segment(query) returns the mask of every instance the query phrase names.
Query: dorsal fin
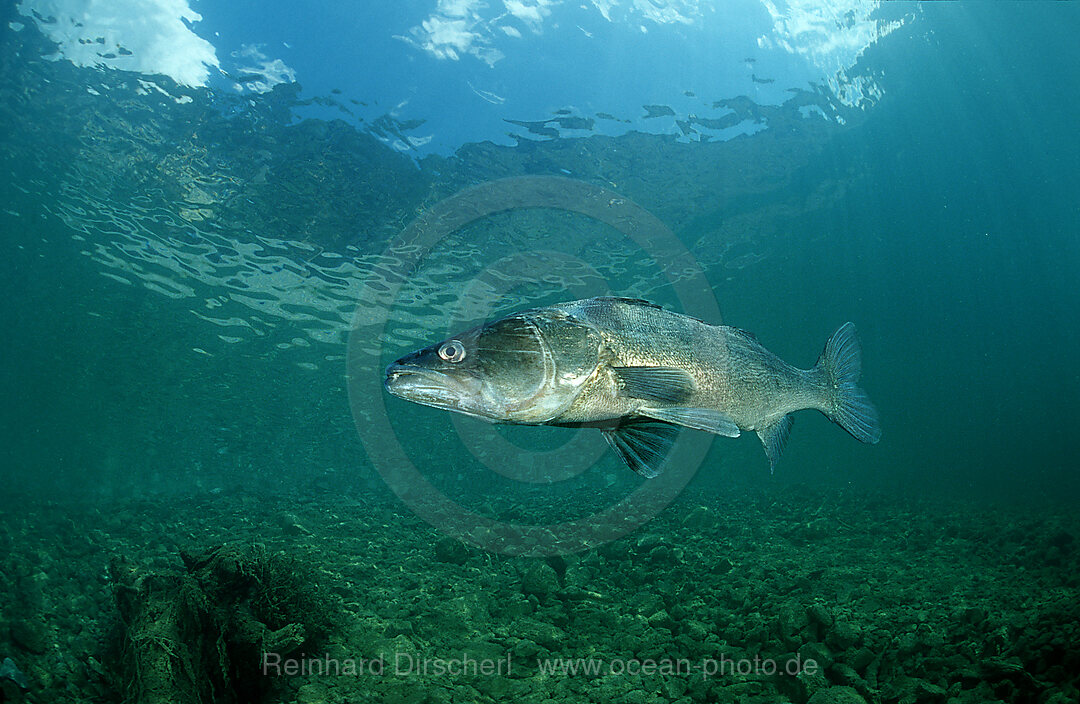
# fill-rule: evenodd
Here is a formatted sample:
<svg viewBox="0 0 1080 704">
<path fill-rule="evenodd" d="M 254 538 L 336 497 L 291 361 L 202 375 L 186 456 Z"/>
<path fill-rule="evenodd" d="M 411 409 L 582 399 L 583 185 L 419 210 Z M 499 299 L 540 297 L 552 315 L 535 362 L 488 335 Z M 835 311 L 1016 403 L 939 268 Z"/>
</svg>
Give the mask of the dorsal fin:
<svg viewBox="0 0 1080 704">
<path fill-rule="evenodd" d="M 593 300 L 612 302 L 617 302 L 629 305 L 633 305 L 647 307 L 655 309 L 664 309 L 661 305 L 655 303 L 644 299 L 626 297 L 608 296 L 604 296 L 602 297 L 597 297 Z"/>
<path fill-rule="evenodd" d="M 727 326 L 727 330 L 736 335 L 752 343 L 759 345 L 761 344 L 756 335 L 755 334 L 739 328 Z"/>
</svg>

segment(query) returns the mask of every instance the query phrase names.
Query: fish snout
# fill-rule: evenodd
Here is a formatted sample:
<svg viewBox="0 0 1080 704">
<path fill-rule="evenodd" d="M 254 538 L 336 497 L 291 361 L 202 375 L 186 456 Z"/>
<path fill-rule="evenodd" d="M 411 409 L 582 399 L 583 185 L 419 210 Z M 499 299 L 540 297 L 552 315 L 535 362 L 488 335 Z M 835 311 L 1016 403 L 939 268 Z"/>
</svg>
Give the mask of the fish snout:
<svg viewBox="0 0 1080 704">
<path fill-rule="evenodd" d="M 395 388 L 401 386 L 409 376 L 415 377 L 419 370 L 409 365 L 398 362 L 393 362 L 386 367 L 384 371 L 384 388 L 391 393 L 395 393 Z"/>
<path fill-rule="evenodd" d="M 384 387 L 390 394 L 410 401 L 442 408 L 456 409 L 469 400 L 470 394 L 466 384 L 454 375 L 426 367 L 399 360 L 385 368 Z"/>
</svg>

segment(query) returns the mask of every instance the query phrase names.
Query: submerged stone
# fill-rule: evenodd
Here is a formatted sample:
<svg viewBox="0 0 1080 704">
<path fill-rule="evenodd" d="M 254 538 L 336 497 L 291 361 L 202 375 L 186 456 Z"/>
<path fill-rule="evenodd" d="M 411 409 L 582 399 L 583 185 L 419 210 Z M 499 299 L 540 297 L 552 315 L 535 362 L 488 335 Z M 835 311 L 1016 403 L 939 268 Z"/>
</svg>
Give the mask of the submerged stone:
<svg viewBox="0 0 1080 704">
<path fill-rule="evenodd" d="M 834 686 L 816 692 L 809 699 L 808 704 L 866 704 L 866 700 L 853 688 L 848 686 Z"/>
<path fill-rule="evenodd" d="M 807 608 L 807 614 L 810 620 L 827 628 L 833 624 L 834 618 L 829 609 L 824 604 L 816 603 Z"/>
<path fill-rule="evenodd" d="M 17 620 L 10 625 L 10 637 L 17 646 L 28 652 L 39 655 L 44 654 L 47 648 L 45 632 L 45 624 L 36 618 Z"/>
<path fill-rule="evenodd" d="M 8 679 L 24 690 L 29 689 L 29 683 L 27 678 L 19 669 L 15 663 L 10 657 L 6 657 L 0 665 L 0 680 Z"/>
<path fill-rule="evenodd" d="M 455 538 L 445 537 L 436 542 L 434 549 L 435 559 L 440 562 L 461 565 L 465 564 L 469 557 L 469 549 L 465 544 Z"/>
<path fill-rule="evenodd" d="M 524 574 L 522 578 L 522 592 L 527 595 L 535 595 L 542 603 L 558 591 L 560 587 L 557 574 L 551 566 L 544 562 L 536 562 Z"/>
</svg>

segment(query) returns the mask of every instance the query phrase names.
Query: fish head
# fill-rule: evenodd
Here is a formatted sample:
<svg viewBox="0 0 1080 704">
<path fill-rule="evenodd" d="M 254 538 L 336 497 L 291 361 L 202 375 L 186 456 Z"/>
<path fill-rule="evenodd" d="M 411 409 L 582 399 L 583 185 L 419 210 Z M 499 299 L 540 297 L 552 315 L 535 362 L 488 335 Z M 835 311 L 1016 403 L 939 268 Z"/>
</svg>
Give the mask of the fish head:
<svg viewBox="0 0 1080 704">
<path fill-rule="evenodd" d="M 472 329 L 402 357 L 387 367 L 384 384 L 389 393 L 407 400 L 496 422 L 538 424 L 551 421 L 574 402 L 599 364 L 601 339 L 596 331 L 560 312 L 541 309 L 516 314 Z"/>
</svg>

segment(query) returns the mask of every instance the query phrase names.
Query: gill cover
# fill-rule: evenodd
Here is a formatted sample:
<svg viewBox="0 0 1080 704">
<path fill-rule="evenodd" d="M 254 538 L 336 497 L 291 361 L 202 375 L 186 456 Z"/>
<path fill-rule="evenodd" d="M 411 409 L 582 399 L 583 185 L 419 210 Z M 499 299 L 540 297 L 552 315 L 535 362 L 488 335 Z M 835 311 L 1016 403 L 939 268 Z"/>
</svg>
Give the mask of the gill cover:
<svg viewBox="0 0 1080 704">
<path fill-rule="evenodd" d="M 581 324 L 562 312 L 539 310 L 520 313 L 497 321 L 482 328 L 477 341 L 477 357 L 487 396 L 500 404 L 509 420 L 528 423 L 546 422 L 557 417 L 577 399 L 586 380 L 592 375 L 599 363 L 601 336 L 590 326 Z"/>
</svg>

